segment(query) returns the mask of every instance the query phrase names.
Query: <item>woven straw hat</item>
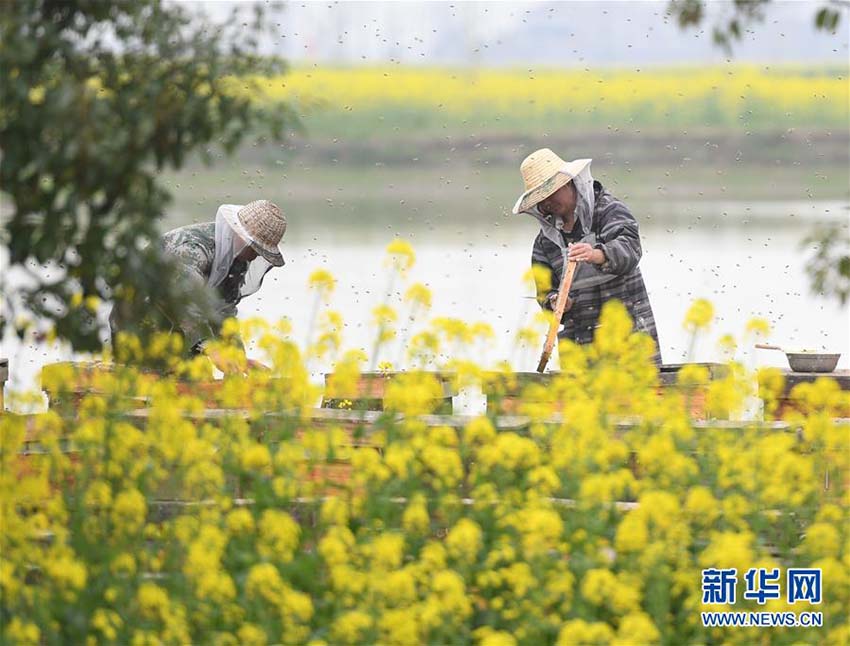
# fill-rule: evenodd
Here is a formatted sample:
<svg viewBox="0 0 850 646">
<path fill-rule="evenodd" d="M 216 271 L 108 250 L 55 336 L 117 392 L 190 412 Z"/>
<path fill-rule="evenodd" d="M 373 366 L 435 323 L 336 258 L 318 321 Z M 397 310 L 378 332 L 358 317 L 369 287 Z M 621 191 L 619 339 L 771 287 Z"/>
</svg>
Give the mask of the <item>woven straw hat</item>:
<svg viewBox="0 0 850 646">
<path fill-rule="evenodd" d="M 249 243 L 252 248 L 274 266 L 282 266 L 284 261 L 278 246 L 286 230 L 286 219 L 278 206 L 267 200 L 257 200 L 244 205 L 235 212 L 231 210 L 224 211 L 223 215 L 227 222 L 239 236 Z"/>
<path fill-rule="evenodd" d="M 517 201 L 513 209 L 514 215 L 530 209 L 568 183 L 591 163 L 591 159 L 582 159 L 566 162 L 547 147 L 536 151 L 527 156 L 521 164 L 520 169 L 526 189 Z"/>
</svg>

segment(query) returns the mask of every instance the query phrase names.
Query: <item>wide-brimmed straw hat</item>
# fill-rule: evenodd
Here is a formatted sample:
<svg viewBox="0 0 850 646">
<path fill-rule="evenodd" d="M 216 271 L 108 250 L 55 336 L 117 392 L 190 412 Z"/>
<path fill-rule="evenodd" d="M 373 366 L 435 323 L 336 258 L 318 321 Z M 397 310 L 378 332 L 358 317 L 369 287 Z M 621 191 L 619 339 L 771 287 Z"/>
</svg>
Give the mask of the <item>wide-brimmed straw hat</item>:
<svg viewBox="0 0 850 646">
<path fill-rule="evenodd" d="M 282 266 L 284 262 L 279 246 L 286 229 L 286 219 L 278 206 L 267 200 L 255 200 L 235 210 L 224 210 L 223 216 L 236 234 L 249 243 L 252 248 L 274 266 Z"/>
<path fill-rule="evenodd" d="M 543 147 L 527 156 L 521 164 L 520 169 L 526 190 L 518 199 L 513 209 L 514 214 L 527 211 L 568 183 L 591 163 L 591 159 L 582 159 L 566 162 L 551 150 Z"/>
</svg>

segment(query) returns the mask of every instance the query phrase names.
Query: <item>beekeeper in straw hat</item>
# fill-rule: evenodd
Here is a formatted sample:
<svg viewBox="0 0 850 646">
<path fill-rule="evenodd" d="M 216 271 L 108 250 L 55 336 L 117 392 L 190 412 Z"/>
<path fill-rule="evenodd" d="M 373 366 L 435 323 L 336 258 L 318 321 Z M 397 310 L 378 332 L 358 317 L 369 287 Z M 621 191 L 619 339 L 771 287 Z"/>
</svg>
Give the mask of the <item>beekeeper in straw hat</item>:
<svg viewBox="0 0 850 646">
<path fill-rule="evenodd" d="M 257 200 L 244 205 L 223 204 L 218 208 L 215 221 L 183 226 L 165 233 L 161 240 L 162 250 L 176 261 L 179 274 L 178 279 L 212 290 L 217 297 L 213 318 L 197 312 L 172 323 L 172 330 L 183 334 L 185 347 L 193 354 L 202 353 L 207 340 L 218 335 L 222 320 L 237 315 L 237 306 L 243 298 L 258 291 L 268 270 L 285 265 L 279 246 L 286 230 L 286 219 L 278 206 L 268 200 Z M 114 332 L 122 327 L 114 315 L 110 322 Z"/>
<path fill-rule="evenodd" d="M 534 152 L 524 159 L 520 167 L 525 189 L 516 202 L 512 212 L 529 214 L 539 222 L 540 230 L 535 239 L 532 252 L 532 263 L 548 270 L 551 275 L 551 289 L 537 293 L 538 301 L 545 309 L 552 309 L 567 259 L 579 261 L 562 322 L 564 326 L 558 336 L 581 344 L 592 343 L 602 304 L 615 298 L 625 305 L 634 323 L 634 329 L 650 335 L 656 344 L 655 362 L 660 366 L 661 358 L 655 321 L 646 288 L 638 265 L 642 254 L 638 224 L 625 204 L 610 194 L 591 174 L 591 159 L 582 159 L 566 162 L 547 147 Z"/>
</svg>

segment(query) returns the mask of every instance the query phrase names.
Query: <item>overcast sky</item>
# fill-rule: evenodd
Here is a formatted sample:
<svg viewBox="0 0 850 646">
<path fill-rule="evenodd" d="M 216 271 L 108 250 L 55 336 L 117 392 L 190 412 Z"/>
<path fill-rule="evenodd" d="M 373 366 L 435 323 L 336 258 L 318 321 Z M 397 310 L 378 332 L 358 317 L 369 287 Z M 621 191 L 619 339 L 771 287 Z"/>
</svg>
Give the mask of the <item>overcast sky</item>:
<svg viewBox="0 0 850 646">
<path fill-rule="evenodd" d="M 700 29 L 682 30 L 666 16 L 667 0 L 520 2 L 287 2 L 273 20 L 279 25 L 265 47 L 296 63 L 369 64 L 396 62 L 432 65 L 537 66 L 629 66 L 712 63 L 727 60 L 724 52 L 712 43 L 711 25 L 732 15 L 732 2 L 714 0 L 708 3 L 709 16 Z M 772 0 L 764 8 L 765 20 L 755 26 L 734 49 L 734 60 L 762 63 L 829 63 L 847 66 L 850 19 L 846 12 L 836 36 L 814 29 L 814 14 L 825 3 L 800 0 Z M 226 18 L 234 3 L 193 0 L 183 3 L 218 20 Z M 246 9 L 252 2 L 235 3 Z"/>
</svg>

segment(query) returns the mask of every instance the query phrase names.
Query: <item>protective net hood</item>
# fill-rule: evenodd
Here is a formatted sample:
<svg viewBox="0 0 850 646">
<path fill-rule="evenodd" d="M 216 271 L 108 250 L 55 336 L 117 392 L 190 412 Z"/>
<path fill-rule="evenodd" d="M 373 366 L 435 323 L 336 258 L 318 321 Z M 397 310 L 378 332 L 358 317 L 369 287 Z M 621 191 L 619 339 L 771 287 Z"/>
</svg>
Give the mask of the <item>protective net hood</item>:
<svg viewBox="0 0 850 646">
<path fill-rule="evenodd" d="M 216 215 L 215 226 L 215 252 L 207 285 L 216 289 L 227 277 L 239 255 L 250 243 L 237 235 L 223 214 L 229 209 L 234 216 L 241 207 L 237 205 L 226 204 L 219 207 Z M 255 259 L 250 261 L 240 288 L 240 297 L 243 298 L 258 291 L 265 275 L 274 266 L 259 254 Z"/>
</svg>

